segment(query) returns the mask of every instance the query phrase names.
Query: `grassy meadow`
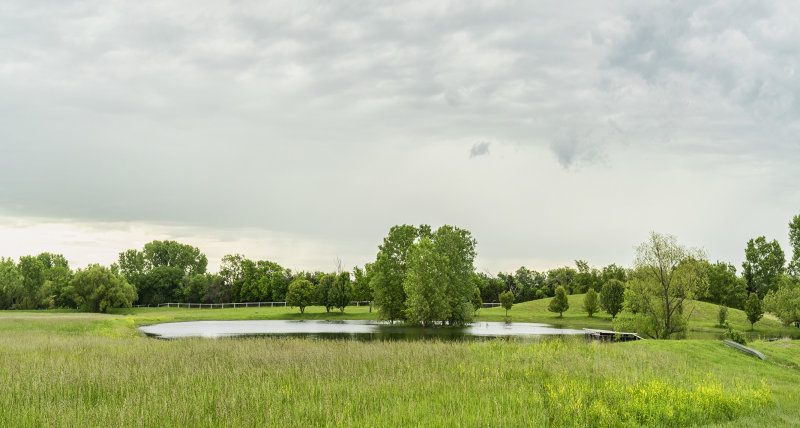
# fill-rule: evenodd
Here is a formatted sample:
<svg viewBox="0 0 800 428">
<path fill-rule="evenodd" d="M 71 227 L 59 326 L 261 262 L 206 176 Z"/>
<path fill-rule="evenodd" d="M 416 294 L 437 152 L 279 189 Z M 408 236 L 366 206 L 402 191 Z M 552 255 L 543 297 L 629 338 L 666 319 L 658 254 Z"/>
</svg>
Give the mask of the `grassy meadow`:
<svg viewBox="0 0 800 428">
<path fill-rule="evenodd" d="M 0 312 L 0 426 L 482 426 L 667 426 L 705 424 L 728 426 L 800 426 L 800 342 L 788 340 L 750 343 L 769 357 L 763 362 L 723 346 L 718 339 L 691 339 L 716 329 L 716 306 L 699 303 L 689 340 L 671 341 L 650 340 L 616 344 L 585 343 L 580 337 L 528 342 L 501 340 L 482 342 L 365 342 L 275 338 L 158 340 L 142 336 L 136 326 L 158 322 L 210 319 L 371 319 L 376 315 L 365 308 L 348 308 L 345 314 L 312 307 L 301 317 L 296 308 L 248 308 L 213 310 L 136 308 L 105 315 L 62 311 Z M 580 311 L 579 296 L 570 296 L 571 309 L 561 318 L 546 311 L 546 300 L 519 304 L 508 313 L 514 321 L 543 322 L 571 327 L 611 327 L 610 317 L 602 313 L 590 319 Z M 767 336 L 781 330 L 777 321 L 763 320 L 754 332 Z M 506 312 L 500 308 L 480 309 L 480 320 L 502 320 Z M 749 329 L 749 324 L 737 310 L 728 311 L 737 329 Z"/>
</svg>

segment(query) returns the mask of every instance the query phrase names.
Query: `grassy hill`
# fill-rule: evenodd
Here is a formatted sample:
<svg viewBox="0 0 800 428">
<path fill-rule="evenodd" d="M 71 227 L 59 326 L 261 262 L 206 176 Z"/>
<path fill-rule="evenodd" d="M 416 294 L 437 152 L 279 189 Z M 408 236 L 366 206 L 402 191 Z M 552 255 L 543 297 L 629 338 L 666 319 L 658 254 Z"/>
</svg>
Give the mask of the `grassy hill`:
<svg viewBox="0 0 800 428">
<path fill-rule="evenodd" d="M 508 315 L 511 321 L 543 323 L 564 327 L 575 328 L 587 328 L 612 329 L 612 323 L 611 316 L 604 312 L 596 313 L 591 319 L 583 309 L 583 302 L 584 294 L 568 296 L 570 308 L 560 318 L 558 313 L 549 312 L 547 308 L 552 298 L 543 299 L 516 304 L 509 310 Z M 688 338 L 715 338 L 723 334 L 723 328 L 717 328 L 719 305 L 697 301 L 686 301 L 684 313 L 690 316 Z M 737 309 L 729 308 L 727 318 L 733 328 L 745 332 L 751 337 L 781 337 L 785 336 L 800 337 L 800 329 L 789 327 L 783 327 L 775 317 L 767 314 L 756 324 L 753 331 L 744 312 Z M 502 308 L 485 308 L 478 311 L 478 319 L 485 321 L 504 321 L 506 311 Z M 630 317 L 630 313 L 622 312 L 618 317 Z"/>
</svg>

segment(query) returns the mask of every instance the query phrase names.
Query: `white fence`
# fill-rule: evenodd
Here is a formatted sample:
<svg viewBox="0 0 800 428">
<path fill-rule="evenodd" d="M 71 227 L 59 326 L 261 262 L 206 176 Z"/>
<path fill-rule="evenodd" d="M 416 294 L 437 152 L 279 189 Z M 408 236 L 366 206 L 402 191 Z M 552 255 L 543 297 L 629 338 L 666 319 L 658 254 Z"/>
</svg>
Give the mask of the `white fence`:
<svg viewBox="0 0 800 428">
<path fill-rule="evenodd" d="M 237 303 L 165 303 L 154 305 L 133 305 L 133 307 L 158 307 L 181 308 L 212 309 L 235 308 L 258 307 L 285 307 L 287 306 L 286 302 L 239 302 Z M 370 306 L 370 301 L 351 301 L 348 306 Z"/>
</svg>

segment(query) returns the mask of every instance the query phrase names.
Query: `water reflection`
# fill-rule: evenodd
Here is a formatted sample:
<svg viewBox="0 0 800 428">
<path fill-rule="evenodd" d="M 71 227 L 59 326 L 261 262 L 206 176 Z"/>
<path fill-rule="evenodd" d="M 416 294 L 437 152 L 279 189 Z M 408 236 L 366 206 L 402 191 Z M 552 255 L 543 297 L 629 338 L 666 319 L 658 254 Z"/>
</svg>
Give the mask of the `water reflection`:
<svg viewBox="0 0 800 428">
<path fill-rule="evenodd" d="M 462 328 L 428 328 L 400 325 L 364 320 L 339 320 L 335 321 L 317 320 L 248 320 L 246 321 L 200 321 L 165 323 L 141 327 L 141 331 L 150 336 L 168 339 L 191 337 L 218 338 L 224 337 L 261 336 L 303 337 L 333 339 L 344 339 L 370 341 L 375 340 L 424 340 L 428 339 L 449 340 L 477 340 L 490 338 L 509 337 L 536 338 L 545 336 L 583 334 L 582 330 L 557 328 L 546 324 L 529 323 L 478 322 Z"/>
</svg>

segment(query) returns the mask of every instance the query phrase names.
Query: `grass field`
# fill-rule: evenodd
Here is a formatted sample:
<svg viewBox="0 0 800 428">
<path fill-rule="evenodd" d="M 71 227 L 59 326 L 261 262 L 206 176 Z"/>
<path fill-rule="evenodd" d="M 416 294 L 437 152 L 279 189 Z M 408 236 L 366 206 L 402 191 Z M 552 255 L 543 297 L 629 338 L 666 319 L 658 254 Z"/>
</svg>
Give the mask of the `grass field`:
<svg viewBox="0 0 800 428">
<path fill-rule="evenodd" d="M 572 338 L 535 342 L 495 341 L 476 343 L 424 341 L 420 342 L 367 342 L 269 338 L 158 340 L 141 336 L 135 326 L 157 322 L 197 319 L 272 319 L 301 318 L 296 308 L 260 308 L 212 310 L 142 308 L 109 315 L 68 312 L 0 312 L 0 426 L 264 426 L 637 426 L 668 426 L 702 424 L 737 426 L 799 426 L 800 418 L 800 345 L 797 341 L 755 342 L 750 344 L 768 356 L 763 362 L 723 346 L 719 340 L 643 341 L 618 344 L 595 344 Z M 555 322 L 568 327 L 610 327 L 607 315 L 590 319 L 579 311 L 578 296 L 570 296 L 571 309 L 560 319 L 546 311 L 544 300 L 516 305 L 510 313 L 514 321 Z M 303 318 L 370 319 L 368 308 L 348 308 L 346 313 L 325 313 L 324 308 L 308 308 Z M 699 303 L 692 329 L 702 334 L 716 323 L 716 306 Z M 482 320 L 503 320 L 503 309 L 481 309 Z M 766 335 L 781 327 L 767 319 L 760 333 Z M 748 323 L 730 310 L 738 329 L 750 328 Z"/>
</svg>

